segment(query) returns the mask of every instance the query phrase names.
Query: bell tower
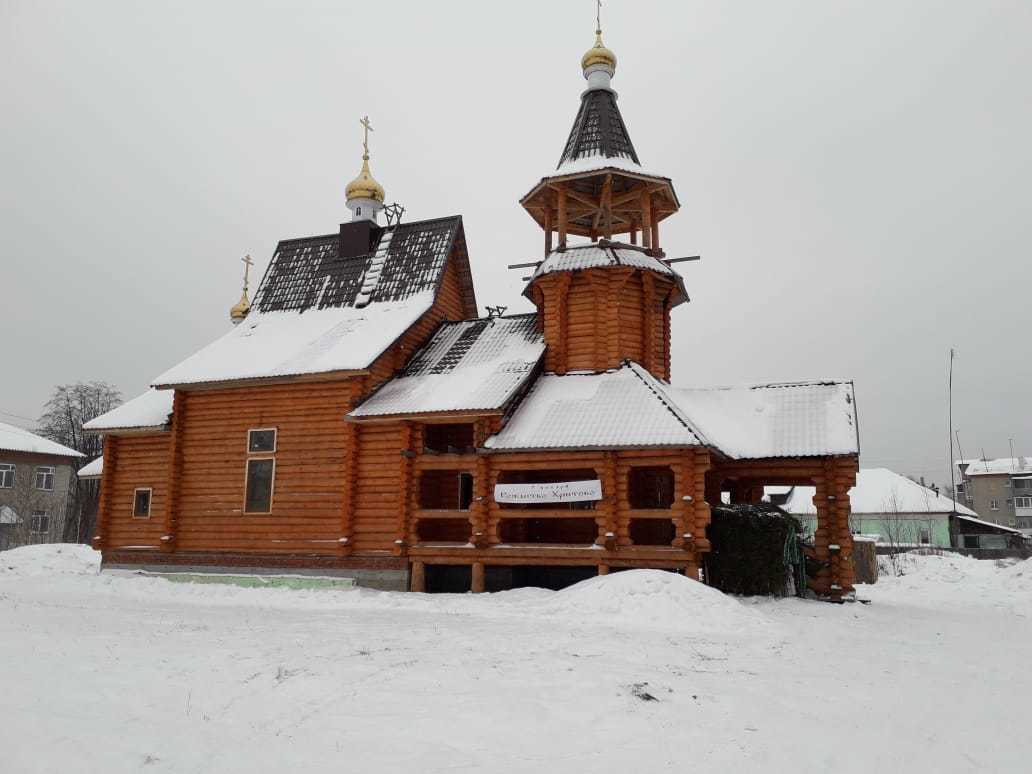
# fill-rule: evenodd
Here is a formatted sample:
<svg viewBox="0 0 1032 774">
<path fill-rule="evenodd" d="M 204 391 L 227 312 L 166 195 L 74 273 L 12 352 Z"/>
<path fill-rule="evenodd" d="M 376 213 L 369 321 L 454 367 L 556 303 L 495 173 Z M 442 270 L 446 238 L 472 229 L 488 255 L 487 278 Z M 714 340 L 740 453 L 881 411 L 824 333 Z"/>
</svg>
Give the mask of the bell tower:
<svg viewBox="0 0 1032 774">
<path fill-rule="evenodd" d="M 603 44 L 601 25 L 596 25 L 595 43 L 580 60 L 587 86 L 556 169 L 539 181 L 519 202 L 544 231 L 544 259 L 537 265 L 524 292 L 538 307 L 547 343 L 546 370 L 557 373 L 579 370 L 598 371 L 618 367 L 625 358 L 639 363 L 661 379 L 670 379 L 669 315 L 673 306 L 688 300 L 681 277 L 664 261 L 659 224 L 680 208 L 671 180 L 643 169 L 618 106 L 618 96 L 611 84 L 616 71 L 617 56 Z"/>
</svg>

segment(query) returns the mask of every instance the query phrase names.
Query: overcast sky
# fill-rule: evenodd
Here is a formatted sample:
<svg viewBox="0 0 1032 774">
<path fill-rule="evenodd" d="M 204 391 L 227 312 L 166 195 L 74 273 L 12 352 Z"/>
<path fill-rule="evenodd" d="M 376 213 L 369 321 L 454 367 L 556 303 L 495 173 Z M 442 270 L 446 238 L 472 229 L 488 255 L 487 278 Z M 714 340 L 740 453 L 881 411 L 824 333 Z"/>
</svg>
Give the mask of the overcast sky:
<svg viewBox="0 0 1032 774">
<path fill-rule="evenodd" d="M 372 171 L 412 220 L 460 213 L 464 219 L 479 302 L 524 310 L 520 276 L 505 264 L 539 258 L 543 238 L 517 200 L 557 163 L 583 88 L 579 57 L 594 42 L 592 0 L 485 2 L 58 2 L 0 0 L 0 137 L 0 331 L 0 421 L 36 417 L 54 384 L 97 378 L 115 383 L 128 398 L 144 390 L 153 377 L 226 331 L 228 308 L 239 298 L 241 255 L 250 253 L 263 271 L 279 239 L 332 232 L 348 217 L 343 191 L 360 164 L 360 115 L 371 116 Z M 608 0 L 603 11 L 606 42 L 620 58 L 614 86 L 642 164 L 673 178 L 683 209 L 663 225 L 662 243 L 670 256 L 702 254 L 703 262 L 681 265 L 693 301 L 673 312 L 674 382 L 714 384 L 831 377 L 855 379 L 861 422 L 862 463 L 943 480 L 947 475 L 945 376 L 948 349 L 956 346 L 955 417 L 966 455 L 1007 456 L 1010 436 L 1018 452 L 1032 455 L 1030 324 L 1032 292 L 1032 2 L 652 1 Z"/>
</svg>

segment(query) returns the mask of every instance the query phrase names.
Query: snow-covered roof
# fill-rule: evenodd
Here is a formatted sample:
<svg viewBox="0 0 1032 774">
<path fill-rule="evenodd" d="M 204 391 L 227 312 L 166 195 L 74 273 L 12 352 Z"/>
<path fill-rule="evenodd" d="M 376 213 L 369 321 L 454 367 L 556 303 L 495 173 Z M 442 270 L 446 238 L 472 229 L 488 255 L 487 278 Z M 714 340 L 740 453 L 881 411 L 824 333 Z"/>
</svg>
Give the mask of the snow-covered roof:
<svg viewBox="0 0 1032 774">
<path fill-rule="evenodd" d="M 0 422 L 0 451 L 8 451 L 71 457 L 81 457 L 85 455 L 73 449 L 16 426 Z"/>
<path fill-rule="evenodd" d="M 883 468 L 866 468 L 858 470 L 856 484 L 850 491 L 851 513 L 859 515 L 905 514 L 948 514 L 953 512 L 972 517 L 977 515 L 973 510 L 909 479 L 893 471 Z M 814 487 L 798 486 L 793 488 L 782 508 L 795 515 L 815 515 L 817 511 L 812 501 L 816 491 Z M 769 495 L 774 487 L 767 487 Z"/>
<path fill-rule="evenodd" d="M 84 430 L 100 432 L 104 431 L 161 428 L 167 424 L 171 413 L 174 395 L 173 390 L 161 390 L 151 389 L 118 407 L 84 424 Z"/>
<path fill-rule="evenodd" d="M 342 255 L 340 234 L 280 242 L 246 319 L 208 346 L 157 377 L 152 383 L 159 387 L 365 369 L 433 306 L 447 260 L 462 230 L 459 217 L 392 225 L 372 232 L 370 252 L 359 255 Z M 470 301 L 473 293 L 465 262 L 460 269 Z"/>
<path fill-rule="evenodd" d="M 545 347 L 542 334 L 536 328 L 536 313 L 502 318 L 472 320 L 443 324 L 428 344 L 414 356 L 401 375 L 391 380 L 349 415 L 353 417 L 501 409 L 527 380 L 542 357 Z"/>
<path fill-rule="evenodd" d="M 668 393 L 697 429 L 718 449 L 733 458 L 793 457 L 858 454 L 858 445 L 855 403 L 852 382 L 822 381 L 733 387 L 693 388 L 667 387 Z"/>
<path fill-rule="evenodd" d="M 1003 525 L 983 520 L 978 518 L 971 511 L 972 515 L 967 515 L 958 513 L 957 518 L 966 522 L 973 523 L 992 528 L 1005 532 L 1024 536 L 1026 534 L 1018 529 L 1007 527 Z"/>
<path fill-rule="evenodd" d="M 101 477 L 103 472 L 103 455 L 87 464 L 87 465 L 78 470 L 78 479 L 96 479 Z"/>
<path fill-rule="evenodd" d="M 618 369 L 600 373 L 547 374 L 540 376 L 501 432 L 488 439 L 484 446 L 495 451 L 505 450 L 608 448 L 633 447 L 681 447 L 702 445 L 703 441 L 676 405 L 668 399 L 660 382 L 639 365 L 630 362 Z"/>
<path fill-rule="evenodd" d="M 570 246 L 564 249 L 551 252 L 533 273 L 535 278 L 558 271 L 572 271 L 605 266 L 615 266 L 619 265 L 650 269 L 658 273 L 676 277 L 677 273 L 668 265 L 659 259 L 636 249 L 605 246 L 601 246 L 597 243 Z"/>
<path fill-rule="evenodd" d="M 1017 474 L 1025 474 L 1032 475 L 1032 458 L 1027 457 L 1008 458 L 965 460 L 957 464 L 967 464 L 968 466 L 964 472 L 965 476 Z"/>
</svg>

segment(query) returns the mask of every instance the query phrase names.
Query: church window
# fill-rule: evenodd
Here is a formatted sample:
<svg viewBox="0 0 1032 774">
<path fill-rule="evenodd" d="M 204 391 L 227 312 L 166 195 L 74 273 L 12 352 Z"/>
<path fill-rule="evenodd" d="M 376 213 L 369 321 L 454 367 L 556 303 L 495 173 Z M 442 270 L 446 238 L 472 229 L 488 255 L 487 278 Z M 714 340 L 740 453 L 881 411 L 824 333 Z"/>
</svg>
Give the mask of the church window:
<svg viewBox="0 0 1032 774">
<path fill-rule="evenodd" d="M 275 428 L 269 428 L 267 429 L 255 429 L 249 430 L 248 437 L 248 453 L 274 453 L 276 449 L 277 432 Z"/>
<path fill-rule="evenodd" d="M 277 431 L 273 428 L 261 428 L 248 430 L 248 458 L 246 462 L 246 473 L 244 514 L 265 514 L 271 512 L 273 498 L 275 474 L 275 459 L 273 455 L 277 448 Z"/>
<path fill-rule="evenodd" d="M 134 490 L 133 513 L 133 518 L 149 518 L 150 514 L 152 490 L 151 488 L 137 488 Z"/>
</svg>

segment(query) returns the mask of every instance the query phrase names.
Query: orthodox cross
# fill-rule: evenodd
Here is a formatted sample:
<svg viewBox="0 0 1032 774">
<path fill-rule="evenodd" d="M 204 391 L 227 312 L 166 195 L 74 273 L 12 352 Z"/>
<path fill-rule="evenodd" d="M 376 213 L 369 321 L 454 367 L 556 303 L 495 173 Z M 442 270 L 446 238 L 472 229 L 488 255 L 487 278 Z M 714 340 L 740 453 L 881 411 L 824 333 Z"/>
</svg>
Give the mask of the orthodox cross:
<svg viewBox="0 0 1032 774">
<path fill-rule="evenodd" d="M 249 254 L 240 260 L 245 264 L 244 281 L 243 286 L 245 294 L 247 292 L 249 285 L 249 269 L 254 263 Z"/>
<path fill-rule="evenodd" d="M 360 124 L 363 126 L 364 132 L 364 137 L 363 142 L 364 154 L 367 158 L 369 151 L 368 144 L 368 135 L 370 131 L 374 131 L 367 116 L 365 116 L 360 120 Z"/>
<path fill-rule="evenodd" d="M 596 32 L 601 35 L 601 28 L 600 17 L 602 2 L 602 0 L 596 0 L 597 5 L 596 12 Z"/>
</svg>

